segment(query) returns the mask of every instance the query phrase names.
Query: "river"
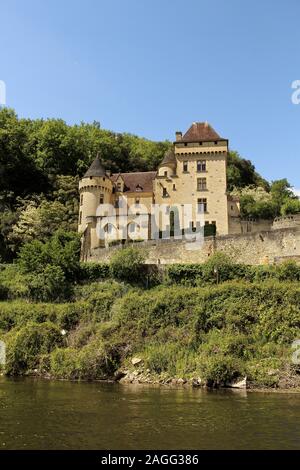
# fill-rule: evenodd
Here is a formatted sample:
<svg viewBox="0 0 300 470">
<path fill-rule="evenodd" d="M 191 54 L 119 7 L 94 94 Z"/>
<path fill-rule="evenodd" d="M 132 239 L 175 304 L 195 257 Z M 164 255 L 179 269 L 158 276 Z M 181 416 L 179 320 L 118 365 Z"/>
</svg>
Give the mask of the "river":
<svg viewBox="0 0 300 470">
<path fill-rule="evenodd" d="M 235 391 L 210 391 L 188 388 L 176 389 L 102 383 L 84 383 L 30 379 L 9 379 L 0 377 L 0 448 L 5 449 L 182 449 L 300 449 L 300 394 Z"/>
</svg>

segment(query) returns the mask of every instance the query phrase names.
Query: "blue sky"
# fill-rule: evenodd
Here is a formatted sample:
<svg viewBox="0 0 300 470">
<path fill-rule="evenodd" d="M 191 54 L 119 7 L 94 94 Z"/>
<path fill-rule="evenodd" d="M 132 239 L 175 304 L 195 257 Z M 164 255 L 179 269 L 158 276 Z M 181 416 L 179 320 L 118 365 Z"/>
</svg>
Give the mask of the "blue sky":
<svg viewBox="0 0 300 470">
<path fill-rule="evenodd" d="M 300 105 L 291 104 L 292 82 L 300 78 L 300 30 L 299 26 L 300 4 L 298 0 L 275 1 L 265 0 L 246 2 L 239 0 L 59 0 L 0 0 L 0 80 L 5 81 L 7 89 L 7 105 L 14 108 L 21 117 L 59 117 L 70 123 L 100 121 L 102 128 L 129 132 L 155 140 L 173 139 L 175 130 L 185 131 L 193 121 L 209 121 L 222 136 L 229 139 L 231 148 L 239 151 L 242 156 L 252 160 L 258 171 L 270 180 L 287 177 L 296 188 L 300 188 Z"/>
</svg>

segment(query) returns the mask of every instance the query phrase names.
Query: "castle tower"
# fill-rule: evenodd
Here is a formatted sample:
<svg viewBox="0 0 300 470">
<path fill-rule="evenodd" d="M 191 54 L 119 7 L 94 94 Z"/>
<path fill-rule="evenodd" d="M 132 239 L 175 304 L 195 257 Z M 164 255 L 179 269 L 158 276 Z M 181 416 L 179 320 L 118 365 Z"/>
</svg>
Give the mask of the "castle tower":
<svg viewBox="0 0 300 470">
<path fill-rule="evenodd" d="M 113 183 L 101 162 L 98 153 L 95 159 L 79 183 L 80 202 L 78 231 L 83 234 L 83 245 L 87 245 L 85 240 L 89 240 L 89 247 L 85 246 L 84 252 L 99 247 L 100 243 L 96 233 L 96 215 L 98 206 L 102 204 L 110 204 L 112 200 L 113 188 Z"/>
<path fill-rule="evenodd" d="M 155 186 L 155 200 L 157 204 L 177 205 L 189 204 L 192 208 L 192 219 L 188 222 L 194 228 L 198 212 L 204 212 L 204 224 L 215 225 L 217 234 L 228 234 L 228 213 L 226 171 L 226 167 L 228 148 L 228 140 L 220 137 L 214 129 L 206 122 L 194 122 L 183 136 L 181 132 L 176 132 L 176 140 L 173 144 L 173 149 L 166 154 L 159 168 Z"/>
</svg>

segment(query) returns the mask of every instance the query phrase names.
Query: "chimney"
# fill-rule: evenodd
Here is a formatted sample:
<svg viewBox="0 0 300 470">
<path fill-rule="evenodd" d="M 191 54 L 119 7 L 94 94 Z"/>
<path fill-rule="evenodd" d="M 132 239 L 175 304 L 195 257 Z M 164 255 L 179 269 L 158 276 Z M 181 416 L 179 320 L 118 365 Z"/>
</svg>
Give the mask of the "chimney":
<svg viewBox="0 0 300 470">
<path fill-rule="evenodd" d="M 182 132 L 180 131 L 176 131 L 175 136 L 176 134 L 176 141 L 181 141 L 182 139 Z"/>
</svg>

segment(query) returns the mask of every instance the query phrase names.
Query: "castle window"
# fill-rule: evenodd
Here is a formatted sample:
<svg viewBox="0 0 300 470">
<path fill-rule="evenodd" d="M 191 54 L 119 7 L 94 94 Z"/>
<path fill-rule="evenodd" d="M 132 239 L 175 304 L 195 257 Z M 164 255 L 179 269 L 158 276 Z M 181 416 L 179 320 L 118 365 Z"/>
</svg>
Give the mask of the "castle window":
<svg viewBox="0 0 300 470">
<path fill-rule="evenodd" d="M 207 188 L 207 183 L 206 178 L 197 178 L 197 190 L 199 191 L 208 189 Z"/>
<path fill-rule="evenodd" d="M 103 204 L 104 202 L 104 196 L 105 195 L 101 194 L 99 200 L 99 204 Z"/>
<path fill-rule="evenodd" d="M 216 225 L 216 221 L 212 221 L 211 223 L 212 225 Z"/>
<path fill-rule="evenodd" d="M 168 176 L 168 172 L 166 171 L 164 171 L 164 176 L 167 177 Z"/>
<path fill-rule="evenodd" d="M 202 212 L 206 213 L 207 211 L 207 199 L 205 198 L 199 198 L 197 202 L 198 204 L 198 213 L 204 213 Z"/>
<path fill-rule="evenodd" d="M 81 225 L 82 221 L 82 211 L 80 211 L 79 216 L 79 225 Z"/>
<path fill-rule="evenodd" d="M 173 190 L 176 190 L 176 186 L 177 185 L 173 184 Z"/>
<path fill-rule="evenodd" d="M 84 204 L 83 203 L 83 193 L 80 197 L 80 205 Z"/>
<path fill-rule="evenodd" d="M 188 172 L 188 162 L 183 162 L 183 172 Z"/>
<path fill-rule="evenodd" d="M 163 197 L 167 197 L 168 196 L 167 189 L 165 188 L 163 188 Z"/>
<path fill-rule="evenodd" d="M 135 204 L 137 207 L 140 203 L 140 198 L 135 198 Z"/>
<path fill-rule="evenodd" d="M 198 160 L 197 163 L 197 172 L 205 172 L 206 170 L 206 161 L 204 160 Z"/>
<path fill-rule="evenodd" d="M 210 224 L 209 221 L 205 221 L 205 224 L 206 226 Z"/>
</svg>

